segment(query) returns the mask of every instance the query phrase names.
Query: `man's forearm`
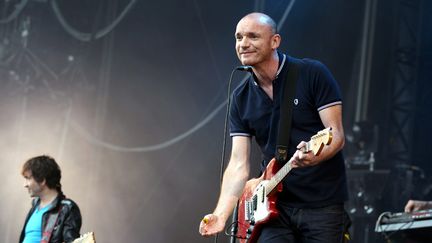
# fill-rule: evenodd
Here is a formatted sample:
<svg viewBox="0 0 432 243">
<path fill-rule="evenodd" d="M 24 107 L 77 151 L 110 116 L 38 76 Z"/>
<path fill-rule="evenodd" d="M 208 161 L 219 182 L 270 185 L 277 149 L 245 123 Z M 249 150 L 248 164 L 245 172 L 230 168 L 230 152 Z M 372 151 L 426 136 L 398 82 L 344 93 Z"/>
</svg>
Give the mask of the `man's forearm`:
<svg viewBox="0 0 432 243">
<path fill-rule="evenodd" d="M 243 191 L 246 182 L 248 177 L 248 173 L 242 173 L 238 170 L 228 167 L 224 174 L 222 186 L 221 193 L 216 209 L 214 210 L 214 214 L 217 215 L 226 221 L 231 214 L 237 202 Z"/>
</svg>

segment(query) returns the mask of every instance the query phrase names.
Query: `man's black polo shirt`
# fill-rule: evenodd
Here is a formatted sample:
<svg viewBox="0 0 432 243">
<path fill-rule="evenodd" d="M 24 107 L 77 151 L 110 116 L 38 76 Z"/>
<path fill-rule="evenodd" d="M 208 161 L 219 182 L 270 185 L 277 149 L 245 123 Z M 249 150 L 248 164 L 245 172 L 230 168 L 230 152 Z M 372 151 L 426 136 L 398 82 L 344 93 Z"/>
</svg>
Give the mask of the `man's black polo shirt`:
<svg viewBox="0 0 432 243">
<path fill-rule="evenodd" d="M 279 68 L 277 77 L 273 82 L 273 100 L 270 99 L 261 87 L 257 84 L 255 75 L 234 90 L 230 110 L 230 136 L 254 136 L 262 151 L 263 155 L 262 169 L 274 157 L 278 131 L 280 100 L 283 90 L 283 84 L 286 80 L 286 74 L 285 69 L 290 68 L 291 57 L 279 53 Z M 293 107 L 293 116 L 290 140 L 289 157 L 294 153 L 300 141 L 309 141 L 311 136 L 324 128 L 319 116 L 319 111 L 334 105 L 341 105 L 342 101 L 339 86 L 328 69 L 319 61 L 308 59 L 296 60 L 301 62 L 294 100 L 292 101 Z M 347 200 L 347 190 L 345 169 L 343 156 L 340 151 L 331 159 L 323 162 L 316 166 L 293 169 L 283 181 L 284 190 L 278 199 L 285 202 L 290 206 L 304 208 L 325 206 L 335 203 L 340 203 Z"/>
</svg>

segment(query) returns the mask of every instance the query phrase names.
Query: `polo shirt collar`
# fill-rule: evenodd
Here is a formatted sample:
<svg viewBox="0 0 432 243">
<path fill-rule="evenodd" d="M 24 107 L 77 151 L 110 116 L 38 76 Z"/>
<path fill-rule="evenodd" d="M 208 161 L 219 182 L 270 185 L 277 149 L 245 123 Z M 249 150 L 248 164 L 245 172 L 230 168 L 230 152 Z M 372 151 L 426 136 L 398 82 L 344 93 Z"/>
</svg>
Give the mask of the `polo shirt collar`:
<svg viewBox="0 0 432 243">
<path fill-rule="evenodd" d="M 277 52 L 279 59 L 279 66 L 277 71 L 275 80 L 277 79 L 280 73 L 283 68 L 286 61 L 286 55 L 282 53 L 280 53 L 279 51 Z M 256 80 L 256 77 L 254 73 L 253 76 L 253 81 L 254 85 L 258 86 L 258 83 L 254 80 Z"/>
</svg>

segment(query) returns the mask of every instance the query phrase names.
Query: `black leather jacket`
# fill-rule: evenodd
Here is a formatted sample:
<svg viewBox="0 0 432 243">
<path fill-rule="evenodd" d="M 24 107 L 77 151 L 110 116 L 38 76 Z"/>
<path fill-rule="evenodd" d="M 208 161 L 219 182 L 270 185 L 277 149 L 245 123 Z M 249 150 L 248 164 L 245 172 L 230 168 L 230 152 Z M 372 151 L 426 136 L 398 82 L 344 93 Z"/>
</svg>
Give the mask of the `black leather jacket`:
<svg viewBox="0 0 432 243">
<path fill-rule="evenodd" d="M 59 196 L 54 200 L 53 204 L 55 206 L 46 212 L 44 214 L 42 218 L 42 233 L 45 229 L 50 214 L 54 213 L 59 212 L 58 218 L 53 230 L 49 243 L 54 243 L 71 242 L 75 239 L 80 237 L 80 230 L 82 222 L 81 216 L 79 208 L 76 203 L 69 199 L 66 199 L 63 194 L 59 194 Z M 23 242 L 25 235 L 25 228 L 27 224 L 30 217 L 40 202 L 39 198 L 37 198 L 32 201 L 32 207 L 29 212 L 26 218 L 24 226 L 22 230 L 19 242 Z"/>
</svg>

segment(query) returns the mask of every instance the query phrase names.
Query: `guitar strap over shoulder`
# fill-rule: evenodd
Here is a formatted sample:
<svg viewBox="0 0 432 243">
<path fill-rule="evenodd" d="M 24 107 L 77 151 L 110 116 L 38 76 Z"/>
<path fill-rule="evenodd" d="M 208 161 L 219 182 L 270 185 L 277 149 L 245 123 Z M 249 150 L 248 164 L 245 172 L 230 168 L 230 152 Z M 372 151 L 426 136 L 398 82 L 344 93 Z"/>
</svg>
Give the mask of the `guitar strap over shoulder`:
<svg viewBox="0 0 432 243">
<path fill-rule="evenodd" d="M 280 117 L 278 127 L 278 135 L 275 154 L 276 161 L 283 164 L 288 160 L 288 149 L 290 141 L 289 141 L 291 130 L 292 120 L 293 102 L 296 89 L 297 80 L 299 76 L 300 62 L 293 58 L 289 58 L 288 67 L 284 70 L 286 79 L 283 85 L 283 92 L 281 98 Z"/>
<path fill-rule="evenodd" d="M 43 231 L 42 236 L 41 243 L 49 243 L 52 233 L 56 224 L 58 220 L 58 217 L 62 207 L 62 206 L 60 203 L 58 211 L 49 215 L 46 225 L 45 229 Z"/>
</svg>

